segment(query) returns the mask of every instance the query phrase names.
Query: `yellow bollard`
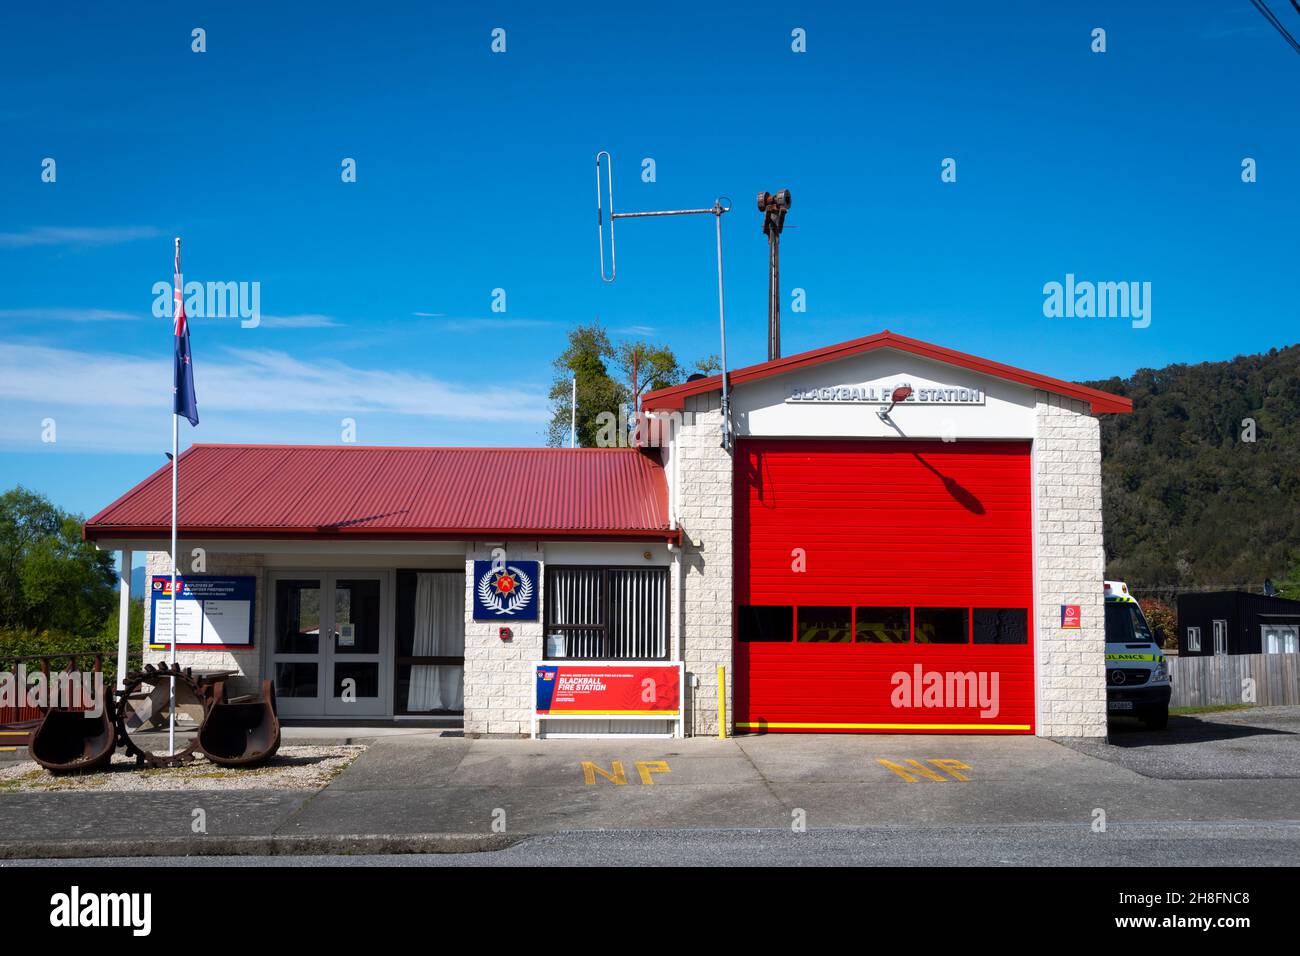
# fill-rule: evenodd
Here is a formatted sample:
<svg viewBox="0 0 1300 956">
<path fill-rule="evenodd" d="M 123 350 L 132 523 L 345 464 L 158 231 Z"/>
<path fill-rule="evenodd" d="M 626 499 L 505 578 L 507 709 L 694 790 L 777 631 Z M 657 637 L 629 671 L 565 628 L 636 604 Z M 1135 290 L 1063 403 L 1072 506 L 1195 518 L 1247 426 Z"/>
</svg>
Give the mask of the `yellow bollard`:
<svg viewBox="0 0 1300 956">
<path fill-rule="evenodd" d="M 719 739 L 726 739 L 726 686 L 725 665 L 718 665 L 717 671 L 718 685 L 717 697 L 718 733 Z"/>
</svg>

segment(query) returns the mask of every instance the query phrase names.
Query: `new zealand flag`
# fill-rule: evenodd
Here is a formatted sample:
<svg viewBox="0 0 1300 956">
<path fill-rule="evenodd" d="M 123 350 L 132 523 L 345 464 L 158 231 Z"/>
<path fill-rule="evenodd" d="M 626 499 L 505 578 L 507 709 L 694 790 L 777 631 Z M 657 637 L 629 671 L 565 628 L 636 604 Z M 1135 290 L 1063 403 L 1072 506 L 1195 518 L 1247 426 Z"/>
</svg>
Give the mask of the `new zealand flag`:
<svg viewBox="0 0 1300 956">
<path fill-rule="evenodd" d="M 193 427 L 199 423 L 193 379 L 193 369 L 191 359 L 189 331 L 183 301 L 183 279 L 179 270 L 179 253 L 177 258 L 174 287 L 174 413 L 188 419 Z"/>
</svg>

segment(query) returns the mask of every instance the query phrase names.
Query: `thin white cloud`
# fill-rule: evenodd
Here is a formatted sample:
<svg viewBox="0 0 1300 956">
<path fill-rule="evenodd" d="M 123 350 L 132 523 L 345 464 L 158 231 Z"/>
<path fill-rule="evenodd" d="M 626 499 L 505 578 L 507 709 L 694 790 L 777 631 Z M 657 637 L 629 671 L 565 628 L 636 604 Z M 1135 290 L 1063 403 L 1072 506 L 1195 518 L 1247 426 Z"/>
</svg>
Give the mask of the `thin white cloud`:
<svg viewBox="0 0 1300 956">
<path fill-rule="evenodd" d="M 38 246 L 100 245 L 116 244 L 160 236 L 161 231 L 153 227 L 34 227 L 21 232 L 0 232 L 0 248 L 22 248 Z"/>
<path fill-rule="evenodd" d="M 301 314 L 284 316 L 272 315 L 261 315 L 258 327 L 269 328 L 301 329 L 310 328 L 329 328 L 341 326 L 343 324 L 331 316 L 319 314 Z"/>
<path fill-rule="evenodd" d="M 418 311 L 411 314 L 418 317 L 426 317 L 441 318 L 446 316 L 446 313 L 423 312 Z"/>
<path fill-rule="evenodd" d="M 539 428 L 550 418 L 545 390 L 459 384 L 421 373 L 356 367 L 334 360 L 303 361 L 281 351 L 229 349 L 223 354 L 195 358 L 195 385 L 204 431 L 195 437 L 204 441 L 303 441 L 347 416 L 357 417 L 367 441 L 407 434 L 406 443 L 428 443 L 428 435 L 451 432 L 491 437 L 500 431 L 519 432 L 521 424 Z M 48 416 L 58 423 L 60 446 L 125 450 L 151 449 L 158 444 L 159 421 L 168 419 L 172 372 L 170 360 L 111 353 L 86 352 L 24 343 L 0 342 L 0 400 L 8 413 L 0 422 L 0 443 L 30 447 L 39 440 L 39 423 Z"/>
<path fill-rule="evenodd" d="M 11 319 L 21 321 L 32 321 L 57 323 L 72 322 L 129 321 L 143 318 L 147 316 L 146 312 L 133 313 L 117 310 L 65 307 L 35 307 L 31 308 L 0 310 L 0 319 Z"/>
<path fill-rule="evenodd" d="M 654 335 L 657 330 L 653 327 L 642 325 L 633 325 L 624 328 L 616 329 L 615 332 L 622 334 L 649 335 Z"/>
<path fill-rule="evenodd" d="M 555 326 L 556 322 L 550 320 L 517 318 L 497 317 L 493 318 L 459 318 L 437 323 L 437 327 L 442 331 L 469 332 L 515 328 L 534 328 Z"/>
</svg>

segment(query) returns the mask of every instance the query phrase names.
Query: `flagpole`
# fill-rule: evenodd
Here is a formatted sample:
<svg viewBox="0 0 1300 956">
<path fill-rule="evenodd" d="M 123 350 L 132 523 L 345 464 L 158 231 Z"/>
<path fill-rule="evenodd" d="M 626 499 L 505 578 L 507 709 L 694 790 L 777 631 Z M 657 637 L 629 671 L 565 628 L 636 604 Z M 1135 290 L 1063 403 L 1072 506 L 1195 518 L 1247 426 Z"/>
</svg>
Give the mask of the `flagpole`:
<svg viewBox="0 0 1300 956">
<path fill-rule="evenodd" d="M 172 424 L 171 543 L 172 568 L 171 573 L 171 631 L 170 660 L 172 675 L 169 680 L 169 756 L 176 753 L 175 740 L 176 683 L 174 674 L 176 661 L 177 623 L 177 550 L 178 540 L 177 523 L 178 479 L 178 418 L 173 400 Z M 180 237 L 175 238 L 175 269 L 178 276 L 180 273 Z"/>
</svg>

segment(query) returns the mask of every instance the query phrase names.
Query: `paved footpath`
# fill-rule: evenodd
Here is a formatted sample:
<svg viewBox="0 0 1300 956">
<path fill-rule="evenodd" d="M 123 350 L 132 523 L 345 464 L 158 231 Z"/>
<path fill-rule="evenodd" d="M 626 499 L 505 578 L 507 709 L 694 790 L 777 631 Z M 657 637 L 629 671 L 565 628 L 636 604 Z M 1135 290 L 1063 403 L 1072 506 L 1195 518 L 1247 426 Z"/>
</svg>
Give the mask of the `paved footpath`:
<svg viewBox="0 0 1300 956">
<path fill-rule="evenodd" d="M 381 737 L 327 788 L 318 792 L 288 791 L 0 794 L 0 857 L 207 854 L 380 854 L 413 850 L 492 851 L 509 846 L 526 836 L 566 835 L 588 831 L 770 831 L 912 828 L 1064 827 L 1088 835 L 1102 814 L 1109 829 L 1139 824 L 1184 825 L 1208 834 L 1215 825 L 1260 823 L 1270 835 L 1257 861 L 1285 853 L 1295 862 L 1294 821 L 1300 821 L 1300 713 L 1291 708 L 1172 721 L 1169 735 L 1117 731 L 1110 744 L 1064 744 L 1038 738 L 954 736 L 762 736 L 733 739 L 542 741 L 449 737 L 430 732 Z M 207 834 L 190 833 L 196 808 L 206 813 Z"/>
</svg>

